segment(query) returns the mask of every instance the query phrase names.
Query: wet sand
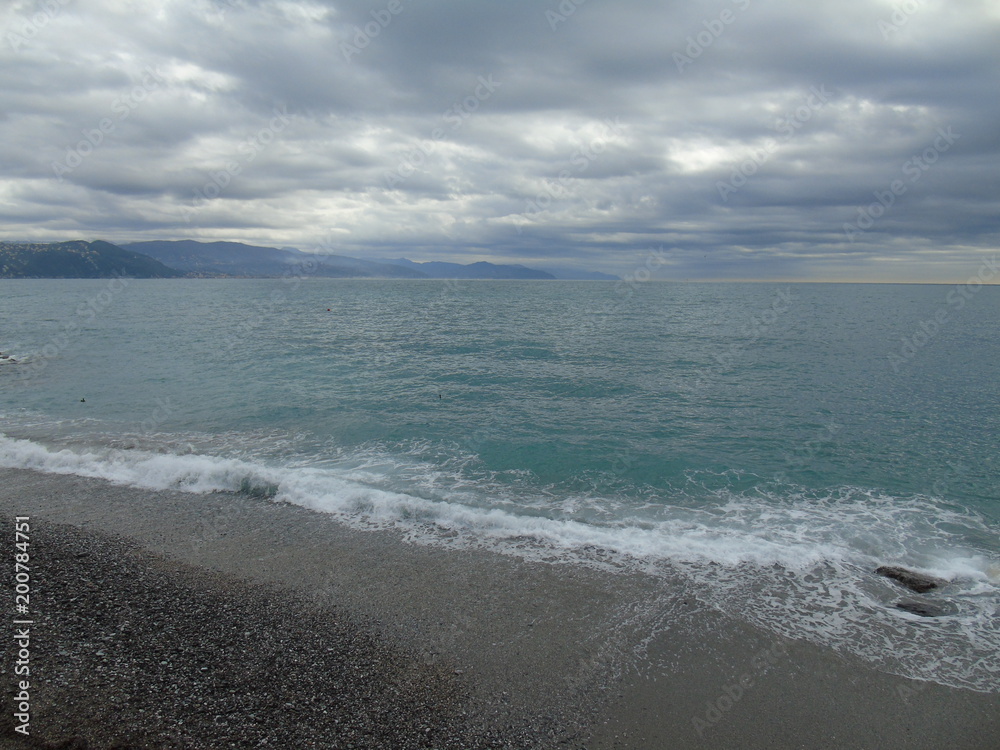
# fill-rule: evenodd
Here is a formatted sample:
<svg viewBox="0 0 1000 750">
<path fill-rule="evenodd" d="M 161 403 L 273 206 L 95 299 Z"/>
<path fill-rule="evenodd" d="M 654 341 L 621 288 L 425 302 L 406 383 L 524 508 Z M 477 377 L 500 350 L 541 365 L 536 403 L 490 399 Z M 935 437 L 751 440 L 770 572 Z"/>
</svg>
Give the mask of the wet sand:
<svg viewBox="0 0 1000 750">
<path fill-rule="evenodd" d="M 31 743 L 11 732 L 13 639 L 4 638 L 3 741 L 10 747 L 39 747 L 83 737 L 90 748 L 367 747 L 512 748 L 1000 748 L 1000 697 L 889 676 L 822 647 L 761 632 L 703 606 L 685 580 L 522 560 L 481 550 L 446 550 L 407 543 L 395 532 L 361 532 L 343 528 L 324 515 L 257 497 L 229 494 L 200 495 L 128 489 L 97 480 L 0 469 L 5 556 L 10 560 L 13 516 L 30 516 L 32 528 L 32 692 Z"/>
</svg>

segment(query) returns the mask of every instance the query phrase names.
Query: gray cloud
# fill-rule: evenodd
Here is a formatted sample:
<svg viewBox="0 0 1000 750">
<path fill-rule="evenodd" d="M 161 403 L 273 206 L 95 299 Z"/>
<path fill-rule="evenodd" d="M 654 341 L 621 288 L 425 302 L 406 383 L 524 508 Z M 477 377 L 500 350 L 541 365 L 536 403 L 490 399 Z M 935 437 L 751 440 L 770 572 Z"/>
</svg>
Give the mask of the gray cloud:
<svg viewBox="0 0 1000 750">
<path fill-rule="evenodd" d="M 533 2 L 247 0 L 147 1 L 141 0 L 20 0 L 0 11 L 3 110 L 0 114 L 0 210 L 6 239 L 64 240 L 85 237 L 120 241 L 188 237 L 314 248 L 329 239 L 340 252 L 367 257 L 575 264 L 626 275 L 661 247 L 660 278 L 786 278 L 958 280 L 997 250 L 1000 155 L 997 37 L 1000 13 L 992 2 L 846 0 L 835 5 L 766 0 L 665 3 L 648 0 Z"/>
</svg>

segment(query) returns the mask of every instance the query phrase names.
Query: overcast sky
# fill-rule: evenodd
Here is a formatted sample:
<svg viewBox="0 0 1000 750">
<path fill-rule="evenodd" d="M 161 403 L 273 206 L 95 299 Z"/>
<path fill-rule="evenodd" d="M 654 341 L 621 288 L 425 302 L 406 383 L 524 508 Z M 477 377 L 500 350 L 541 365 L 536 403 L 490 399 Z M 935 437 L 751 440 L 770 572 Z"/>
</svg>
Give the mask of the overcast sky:
<svg viewBox="0 0 1000 750">
<path fill-rule="evenodd" d="M 7 0 L 1 11 L 0 206 L 3 240 L 103 239 L 115 242 L 188 238 L 319 249 L 360 257 L 569 265 L 627 275 L 643 268 L 663 279 L 965 280 L 1000 248 L 1000 8 L 996 0 L 716 0 L 677 2 L 657 0 Z"/>
</svg>

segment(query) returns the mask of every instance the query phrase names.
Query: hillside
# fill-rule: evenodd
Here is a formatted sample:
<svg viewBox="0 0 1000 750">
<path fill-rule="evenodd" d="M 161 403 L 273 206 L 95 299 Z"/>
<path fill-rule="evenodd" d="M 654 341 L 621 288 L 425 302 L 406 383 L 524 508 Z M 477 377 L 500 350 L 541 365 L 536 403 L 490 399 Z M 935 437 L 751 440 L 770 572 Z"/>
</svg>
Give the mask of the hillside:
<svg viewBox="0 0 1000 750">
<path fill-rule="evenodd" d="M 100 278 L 119 274 L 137 278 L 218 277 L 272 278 L 292 275 L 325 278 L 456 279 L 513 279 L 538 280 L 595 278 L 616 279 L 605 274 L 557 269 L 540 270 L 516 264 L 506 265 L 481 261 L 469 264 L 436 261 L 416 262 L 405 259 L 381 261 L 371 261 L 333 254 L 306 253 L 296 249 L 249 245 L 236 242 L 202 242 L 191 240 L 145 241 L 118 246 L 102 241 L 91 242 L 79 241 L 48 244 L 36 243 L 0 243 L 0 278 Z"/>
<path fill-rule="evenodd" d="M 135 278 L 171 278 L 185 275 L 154 259 L 103 241 L 88 242 L 79 240 L 52 244 L 0 242 L 0 278 L 109 278 L 117 275 Z"/>
<path fill-rule="evenodd" d="M 338 255 L 320 255 L 303 253 L 298 250 L 249 245 L 233 242 L 201 242 L 190 240 L 173 241 L 151 241 L 128 244 L 126 248 L 151 257 L 171 267 L 188 272 L 249 277 L 279 277 L 292 274 L 299 274 L 317 277 L 340 278 L 372 277 L 383 278 L 425 278 L 424 274 L 393 265 L 360 260 Z"/>
<path fill-rule="evenodd" d="M 518 265 L 504 265 L 482 262 L 467 265 L 443 262 L 414 262 L 405 259 L 377 262 L 333 254 L 306 253 L 295 249 L 248 245 L 234 242 L 202 242 L 191 240 L 173 241 L 147 241 L 123 245 L 128 249 L 150 256 L 171 267 L 192 273 L 250 277 L 277 277 L 292 274 L 332 278 L 423 278 L 446 279 L 555 279 L 555 275 Z"/>
</svg>

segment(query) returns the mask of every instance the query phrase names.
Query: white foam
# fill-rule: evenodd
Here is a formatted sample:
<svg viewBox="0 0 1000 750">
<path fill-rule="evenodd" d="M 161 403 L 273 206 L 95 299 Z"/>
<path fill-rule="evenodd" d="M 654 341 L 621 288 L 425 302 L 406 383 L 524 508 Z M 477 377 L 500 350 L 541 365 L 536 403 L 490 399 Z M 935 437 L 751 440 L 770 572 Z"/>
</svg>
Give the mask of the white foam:
<svg viewBox="0 0 1000 750">
<path fill-rule="evenodd" d="M 0 466 L 98 478 L 139 488 L 203 493 L 217 491 L 252 491 L 339 517 L 346 522 L 382 526 L 415 525 L 432 526 L 476 538 L 502 539 L 528 536 L 562 549 L 592 546 L 638 558 L 714 562 L 731 567 L 747 563 L 763 566 L 777 564 L 792 570 L 807 570 L 825 561 L 866 563 L 889 559 L 946 579 L 961 578 L 995 579 L 998 563 L 986 555 L 954 546 L 954 538 L 940 527 L 958 528 L 971 522 L 968 517 L 914 500 L 908 505 L 861 490 L 843 489 L 839 496 L 803 498 L 725 496 L 720 504 L 700 508 L 662 503 L 655 514 L 609 517 L 596 524 L 592 517 L 593 498 L 565 498 L 560 502 L 561 518 L 549 518 L 532 510 L 544 508 L 549 498 L 533 503 L 523 498 L 498 498 L 495 507 L 483 506 L 484 494 L 499 490 L 499 486 L 477 487 L 466 479 L 460 482 L 436 469 L 431 477 L 414 470 L 401 484 L 409 483 L 409 493 L 382 487 L 398 465 L 383 456 L 377 468 L 370 460 L 344 468 L 299 468 L 193 453 L 180 455 L 133 449 L 52 449 L 35 442 L 0 436 Z"/>
<path fill-rule="evenodd" d="M 195 454 L 187 455 L 162 454 L 138 450 L 107 449 L 94 451 L 52 450 L 37 443 L 0 436 L 0 466 L 7 468 L 27 468 L 49 473 L 66 474 L 105 479 L 114 483 L 155 490 L 173 489 L 197 493 L 217 491 L 237 491 L 276 483 L 278 474 L 242 461 Z"/>
<path fill-rule="evenodd" d="M 702 601 L 792 638 L 808 638 L 863 657 L 897 674 L 926 678 L 929 643 L 942 655 L 930 679 L 975 690 L 1000 690 L 1000 626 L 996 620 L 999 564 L 995 550 L 972 549 L 966 539 L 990 537 L 984 520 L 936 505 L 930 498 L 894 498 L 855 487 L 819 495 L 797 492 L 745 495 L 721 491 L 697 504 L 683 495 L 630 505 L 618 497 L 563 496 L 515 478 L 469 474 L 465 457 L 460 470 L 372 449 L 328 460 L 323 467 L 279 465 L 251 457 L 239 459 L 192 453 L 181 455 L 146 450 L 103 448 L 56 448 L 0 435 L 0 466 L 105 479 L 114 483 L 155 490 L 253 492 L 331 515 L 354 528 L 400 528 L 415 542 L 456 546 L 486 546 L 512 554 L 656 571 L 660 565 L 685 572 L 700 589 Z M 958 609 L 956 617 L 914 618 L 892 607 L 905 591 L 872 573 L 879 564 L 901 564 L 953 582 L 945 593 Z"/>
</svg>

